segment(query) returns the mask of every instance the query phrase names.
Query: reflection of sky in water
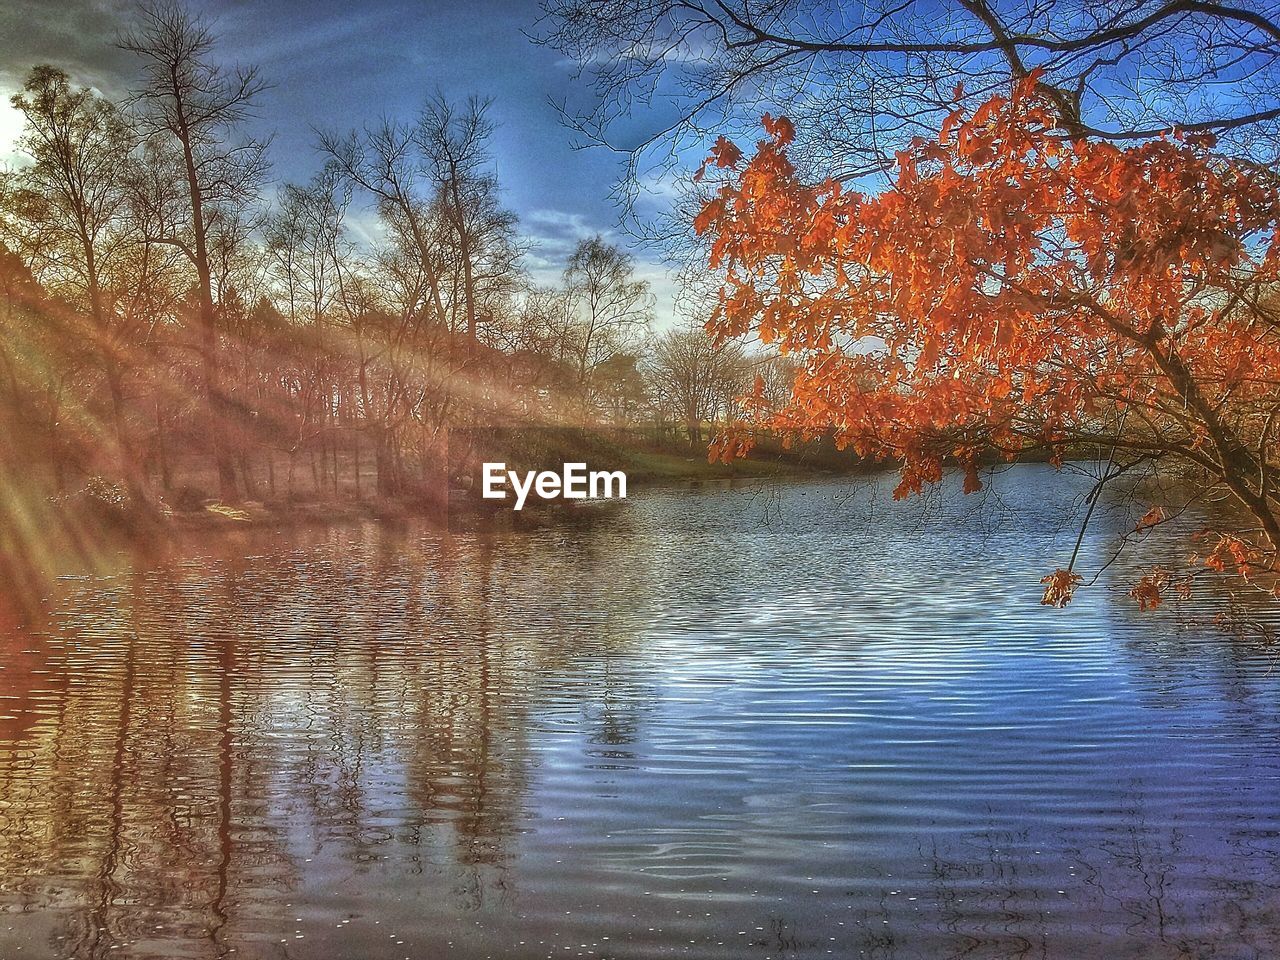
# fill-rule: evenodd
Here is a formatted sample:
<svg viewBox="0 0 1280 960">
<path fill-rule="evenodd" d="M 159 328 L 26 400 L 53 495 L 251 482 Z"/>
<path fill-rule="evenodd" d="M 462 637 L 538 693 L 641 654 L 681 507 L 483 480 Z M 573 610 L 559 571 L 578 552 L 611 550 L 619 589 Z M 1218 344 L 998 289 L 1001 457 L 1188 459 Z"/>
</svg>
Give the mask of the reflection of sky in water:
<svg viewBox="0 0 1280 960">
<path fill-rule="evenodd" d="M 829 483 L 644 495 L 588 524 L 521 534 L 439 536 L 373 526 L 243 536 L 112 578 L 68 581 L 51 625 L 5 638 L 8 718 L 0 723 L 0 956 L 220 956 L 547 956 L 1158 957 L 1268 955 L 1280 946 L 1280 713 L 1272 653 L 1183 621 L 1174 611 L 1141 616 L 1123 594 L 1133 566 L 1119 565 L 1064 612 L 1040 607 L 1038 578 L 1070 554 L 1072 529 L 1031 520 L 1062 495 L 1041 467 L 1002 477 L 992 498 L 893 504 L 884 485 Z M 1107 557 L 1107 536 L 1133 520 L 1105 510 L 1081 557 L 1086 573 Z"/>
</svg>

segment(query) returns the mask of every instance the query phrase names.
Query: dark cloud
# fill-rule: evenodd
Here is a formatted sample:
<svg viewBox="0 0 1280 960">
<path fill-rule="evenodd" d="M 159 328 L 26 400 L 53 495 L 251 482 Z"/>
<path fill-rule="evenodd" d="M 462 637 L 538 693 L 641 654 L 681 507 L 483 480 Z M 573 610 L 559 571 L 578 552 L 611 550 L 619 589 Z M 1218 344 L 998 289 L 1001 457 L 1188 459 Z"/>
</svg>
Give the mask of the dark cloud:
<svg viewBox="0 0 1280 960">
<path fill-rule="evenodd" d="M 134 67 L 131 56 L 113 45 L 115 38 L 136 13 L 136 4 L 107 0 L 6 0 L 0 6 L 0 85 L 9 90 L 19 85 L 31 67 L 43 63 L 51 63 L 61 67 L 81 82 L 113 94 L 121 92 Z"/>
</svg>

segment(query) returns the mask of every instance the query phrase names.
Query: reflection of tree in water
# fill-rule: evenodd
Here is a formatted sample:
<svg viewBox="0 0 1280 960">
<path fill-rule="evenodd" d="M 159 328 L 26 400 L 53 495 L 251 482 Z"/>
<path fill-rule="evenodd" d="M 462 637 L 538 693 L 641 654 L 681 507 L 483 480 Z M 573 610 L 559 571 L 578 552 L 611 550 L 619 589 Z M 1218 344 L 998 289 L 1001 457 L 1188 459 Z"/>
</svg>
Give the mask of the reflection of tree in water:
<svg viewBox="0 0 1280 960">
<path fill-rule="evenodd" d="M 519 536 L 423 537 L 409 530 L 319 535 L 319 543 L 238 551 L 251 559 L 194 559 L 133 578 L 84 583 L 43 633 L 0 633 L 5 699 L 0 724 L 0 909 L 24 909 L 51 936 L 58 955 L 80 957 L 283 956 L 294 912 L 283 904 L 353 890 L 354 910 L 379 914 L 378 896 L 400 885 L 417 893 L 425 926 L 438 917 L 487 929 L 486 951 L 508 906 L 540 925 L 529 896 L 508 900 L 522 855 L 543 868 L 560 837 L 533 820 L 538 758 L 563 730 L 561 763 L 591 783 L 592 818 L 627 814 L 610 803 L 640 782 L 626 773 L 652 759 L 643 737 L 655 679 L 653 647 L 639 654 L 631 642 L 639 623 L 651 638 L 693 627 L 665 619 L 698 612 L 700 584 L 680 585 L 681 603 L 658 609 L 654 551 L 626 551 L 625 533 L 561 530 Z M 760 904 L 750 956 L 798 958 L 836 953 L 892 960 L 948 958 L 1073 960 L 1085 956 L 1170 960 L 1252 950 L 1259 958 L 1280 952 L 1280 855 L 1268 816 L 1271 754 L 1257 749 L 1231 787 L 1238 797 L 1170 813 L 1170 800 L 1209 795 L 1119 768 L 1077 810 L 1050 804 L 1065 819 L 1041 824 L 1010 795 L 963 831 L 939 830 L 908 863 L 890 864 L 902 835 L 886 842 L 881 870 L 832 915 L 830 894 Z M 1200 725 L 1196 771 L 1212 773 L 1280 734 L 1265 663 L 1243 648 L 1191 649 L 1195 637 L 1176 635 L 1122 646 L 1123 680 L 1172 727 Z M 617 836 L 580 854 L 587 878 L 616 879 L 616 865 L 644 866 L 652 843 Z M 754 831 L 738 820 L 690 838 L 692 855 L 749 855 Z M 708 631 L 705 645 L 734 644 L 737 633 Z M 533 869 L 525 894 L 545 878 Z M 532 823 L 541 835 L 520 840 Z"/>
<path fill-rule="evenodd" d="M 1124 650 L 1144 706 L 1159 709 L 1183 711 L 1203 703 L 1226 714 L 1243 739 L 1251 735 L 1265 735 L 1265 729 L 1280 730 L 1280 717 L 1274 701 L 1274 676 L 1280 669 L 1280 648 L 1257 641 L 1256 637 L 1234 635 L 1207 627 L 1202 613 L 1187 612 L 1187 620 L 1178 621 L 1172 613 L 1156 622 L 1161 628 L 1127 640 Z"/>
<path fill-rule="evenodd" d="M 857 913 L 856 955 L 876 960 L 1068 960 L 1096 956 L 1153 960 L 1280 955 L 1280 863 L 1275 850 L 1245 849 L 1232 840 L 1232 857 L 1199 858 L 1189 835 L 1178 827 L 1149 820 L 1142 784 L 1132 784 L 1119 815 L 1084 831 L 1063 829 L 1036 840 L 1027 830 L 1003 827 L 995 821 L 953 843 L 933 838 L 920 847 L 918 863 L 896 865 L 892 879 L 882 874 L 874 903 Z"/>
<path fill-rule="evenodd" d="M 121 582 L 88 584 L 42 638 L 5 633 L 4 644 L 40 651 L 34 664 L 3 677 L 13 700 L 0 746 L 0 886 L 5 902 L 60 918 L 52 935 L 60 956 L 223 956 L 233 946 L 276 944 L 286 899 L 296 894 L 316 857 L 357 877 L 388 870 L 418 870 L 431 888 L 459 908 L 477 908 L 504 890 L 530 774 L 530 717 L 571 710 L 621 745 L 635 725 L 627 672 L 608 662 L 628 633 L 593 616 L 564 619 L 573 606 L 530 581 L 525 563 L 479 538 L 416 543 L 406 535 L 379 532 L 373 548 L 344 557 L 317 557 L 313 551 L 280 557 L 193 563 Z M 604 582 L 613 604 L 619 584 Z"/>
<path fill-rule="evenodd" d="M 233 796 L 254 791 L 244 780 L 254 772 L 236 764 L 231 750 L 233 643 L 198 648 L 154 631 L 134 598 L 110 597 L 121 619 L 111 623 L 109 611 L 86 610 L 48 643 L 56 652 L 45 663 L 65 689 L 19 742 L 9 742 L 0 771 L 0 790 L 9 814 L 0 827 L 0 868 L 24 901 L 48 905 L 66 920 L 57 933 L 59 952 L 78 957 L 118 956 L 121 944 L 210 940 L 216 953 L 216 934 L 229 908 Z M 287 863 L 279 851 L 268 850 L 269 877 L 286 883 Z M 248 868 L 254 857 L 246 855 L 234 866 Z"/>
<path fill-rule="evenodd" d="M 796 923 L 780 916 L 770 916 L 765 926 L 765 934 L 752 940 L 750 945 L 774 960 L 784 960 L 791 957 L 801 956 L 817 948 L 820 942 L 816 939 L 807 938 L 798 933 Z"/>
</svg>

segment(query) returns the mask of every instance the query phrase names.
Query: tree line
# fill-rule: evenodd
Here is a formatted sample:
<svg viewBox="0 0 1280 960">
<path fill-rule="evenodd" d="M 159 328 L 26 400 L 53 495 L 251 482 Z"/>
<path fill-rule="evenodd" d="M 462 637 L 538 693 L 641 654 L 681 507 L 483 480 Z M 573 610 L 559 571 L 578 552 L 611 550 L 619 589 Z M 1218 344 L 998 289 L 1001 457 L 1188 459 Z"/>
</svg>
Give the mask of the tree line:
<svg viewBox="0 0 1280 960">
<path fill-rule="evenodd" d="M 599 236 L 581 239 L 555 285 L 535 285 L 523 261 L 527 247 L 494 173 L 488 100 L 431 98 L 416 116 L 318 136 L 316 176 L 304 183 L 272 184 L 266 143 L 245 133 L 264 82 L 258 70 L 221 66 L 210 27 L 178 5 L 144 9 L 136 29 L 118 40 L 140 63 L 137 84 L 122 103 L 78 85 L 58 66 L 36 66 L 12 102 L 26 123 L 18 146 L 25 158 L 0 182 L 0 455 L 65 492 L 92 478 L 123 496 L 148 502 L 160 495 L 254 500 L 310 494 L 406 496 L 447 486 L 449 432 L 459 426 L 530 423 L 614 428 L 663 440 L 704 441 L 704 424 L 724 418 L 756 379 L 782 384 L 789 366 L 734 345 L 719 350 L 699 326 L 652 333 L 654 298 L 628 253 Z M 352 218 L 367 209 L 377 217 L 376 241 L 359 242 Z"/>
</svg>

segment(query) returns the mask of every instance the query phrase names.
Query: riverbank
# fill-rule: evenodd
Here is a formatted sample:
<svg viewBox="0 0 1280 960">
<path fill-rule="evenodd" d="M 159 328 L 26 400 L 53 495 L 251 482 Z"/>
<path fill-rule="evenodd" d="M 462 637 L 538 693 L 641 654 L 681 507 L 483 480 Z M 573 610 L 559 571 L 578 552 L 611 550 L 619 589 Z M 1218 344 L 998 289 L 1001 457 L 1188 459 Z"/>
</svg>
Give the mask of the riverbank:
<svg viewBox="0 0 1280 960">
<path fill-rule="evenodd" d="M 211 499 L 194 509 L 169 509 L 168 521 L 183 528 L 209 527 L 214 528 L 250 524 L 328 523 L 362 519 L 397 520 L 412 518 L 434 519 L 446 524 L 454 521 L 504 517 L 513 512 L 508 503 L 482 500 L 477 483 L 450 485 L 446 502 L 419 494 L 391 498 L 372 493 L 356 498 L 307 497 L 290 500 L 247 501 L 230 505 Z M 718 481 L 794 480 L 867 470 L 868 465 L 807 461 L 801 458 L 784 459 L 776 456 L 742 459 L 728 463 L 708 461 L 707 457 L 660 449 L 628 449 L 610 458 L 607 468 L 624 471 L 631 495 L 648 489 Z M 568 501 L 532 499 L 514 522 L 538 525 L 579 505 Z"/>
<path fill-rule="evenodd" d="M 400 480 L 396 493 L 387 493 L 373 464 L 339 462 L 304 471 L 278 465 L 270 471 L 271 484 L 253 484 L 251 491 L 233 499 L 218 496 L 218 481 L 211 464 L 191 463 L 166 485 L 158 484 L 142 498 L 132 497 L 117 483 L 90 477 L 78 490 L 56 496 L 45 490 L 30 493 L 70 515 L 88 514 L 106 526 L 148 535 L 165 526 L 198 527 L 326 522 L 359 519 L 435 518 L 447 523 L 452 517 L 509 513 L 509 505 L 483 500 L 479 494 L 483 464 L 500 462 L 517 471 L 560 470 L 565 463 L 586 463 L 590 469 L 625 472 L 631 492 L 665 484 L 752 479 L 795 479 L 864 470 L 868 467 L 849 454 L 817 443 L 789 450 L 776 443 L 761 444 L 750 456 L 729 462 L 711 461 L 700 444 L 644 442 L 625 435 L 595 430 L 525 427 L 455 433 L 434 480 L 416 471 Z M 553 500 L 532 502 L 524 512 L 554 511 L 574 505 Z"/>
<path fill-rule="evenodd" d="M 866 470 L 868 466 L 836 451 L 810 447 L 795 451 L 763 448 L 750 457 L 727 463 L 709 462 L 705 455 L 686 446 L 625 444 L 597 435 L 568 435 L 534 449 L 528 443 L 472 445 L 464 464 L 455 465 L 447 489 L 413 485 L 398 497 L 377 493 L 376 475 L 363 473 L 361 485 L 343 484 L 335 491 L 324 483 L 280 485 L 275 493 L 263 488 L 260 495 L 226 502 L 213 495 L 218 487 L 212 469 L 203 465 L 189 467 L 166 488 L 154 489 L 143 498 L 131 497 L 122 485 L 100 477 L 85 477 L 59 494 L 40 477 L 7 472 L 0 490 L 0 578 L 13 592 L 38 602 L 49 579 L 68 569 L 96 570 L 114 567 L 120 553 L 191 533 L 331 524 L 367 520 L 394 522 L 423 519 L 443 527 L 491 524 L 520 527 L 545 526 L 588 515 L 573 508 L 582 504 L 540 500 L 515 515 L 508 505 L 480 499 L 478 482 L 467 475 L 483 459 L 503 460 L 529 468 L 582 460 L 597 468 L 625 471 L 630 495 L 664 486 L 742 480 L 795 480 Z"/>
</svg>

